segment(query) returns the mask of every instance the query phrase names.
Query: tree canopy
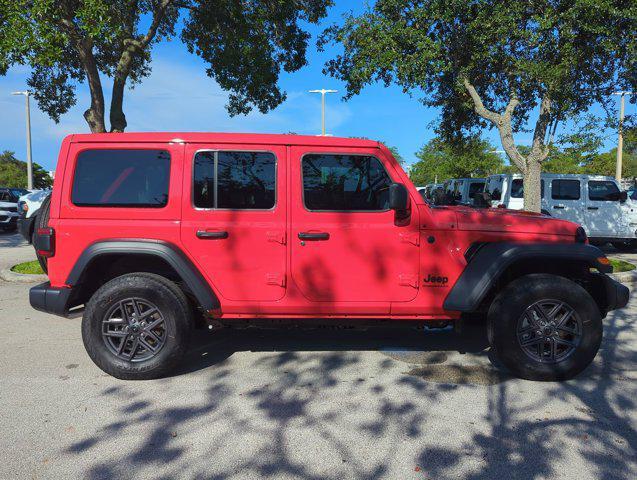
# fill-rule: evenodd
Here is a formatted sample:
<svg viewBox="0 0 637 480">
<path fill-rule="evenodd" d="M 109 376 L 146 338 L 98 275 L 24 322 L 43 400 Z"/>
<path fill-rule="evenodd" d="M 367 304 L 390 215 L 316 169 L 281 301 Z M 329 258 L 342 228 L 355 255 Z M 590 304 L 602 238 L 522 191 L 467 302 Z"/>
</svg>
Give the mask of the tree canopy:
<svg viewBox="0 0 637 480">
<path fill-rule="evenodd" d="M 12 188 L 26 188 L 27 184 L 27 166 L 26 162 L 16 159 L 14 152 L 9 151 L 5 151 L 0 154 L 0 186 Z M 52 179 L 44 169 L 35 162 L 33 165 L 33 186 L 37 189 L 49 188 L 52 184 Z"/>
<path fill-rule="evenodd" d="M 0 0 L 0 75 L 4 75 L 13 64 L 28 64 L 32 71 L 28 83 L 40 108 L 56 122 L 76 103 L 76 84 L 87 82 L 91 96 L 91 104 L 83 115 L 93 132 L 106 132 L 104 93 L 100 76 L 111 77 L 113 81 L 110 110 L 111 131 L 123 131 L 127 124 L 123 108 L 124 89 L 127 82 L 133 87 L 151 73 L 151 53 L 153 44 L 179 36 L 188 51 L 201 57 L 208 65 L 206 73 L 230 94 L 227 109 L 231 115 L 249 113 L 254 107 L 263 113 L 279 105 L 287 97 L 277 84 L 281 71 L 293 72 L 305 65 L 307 44 L 310 36 L 303 28 L 304 23 L 316 23 L 324 16 L 332 0 L 253 0 L 248 2 L 235 0 Z M 175 77 L 175 89 L 179 89 L 179 79 Z"/>
<path fill-rule="evenodd" d="M 525 176 L 525 209 L 540 211 L 540 174 L 542 162 L 547 158 L 558 124 L 579 115 L 596 102 L 608 109 L 615 106 L 611 94 L 616 89 L 635 89 L 637 85 L 637 37 L 631 33 L 637 31 L 637 3 L 633 0 L 479 0 L 471 2 L 464 0 L 377 0 L 372 7 L 359 16 L 349 14 L 343 24 L 331 27 L 323 35 L 320 44 L 341 43 L 344 51 L 326 64 L 326 72 L 346 82 L 347 98 L 360 93 L 370 83 L 399 84 L 405 91 L 419 96 L 425 105 L 439 107 L 441 111 L 438 133 L 445 138 L 451 139 L 466 135 L 486 126 L 497 129 L 504 149 L 510 160 Z M 514 136 L 529 127 L 534 134 L 529 152 L 525 155 L 519 151 Z"/>
<path fill-rule="evenodd" d="M 478 137 L 472 137 L 459 141 L 450 142 L 441 137 L 435 137 L 421 148 L 415 155 L 420 159 L 410 167 L 410 177 L 417 186 L 435 182 L 436 177 L 439 183 L 451 178 L 476 177 L 482 177 L 501 172 L 504 167 L 502 159 L 490 143 Z"/>
</svg>

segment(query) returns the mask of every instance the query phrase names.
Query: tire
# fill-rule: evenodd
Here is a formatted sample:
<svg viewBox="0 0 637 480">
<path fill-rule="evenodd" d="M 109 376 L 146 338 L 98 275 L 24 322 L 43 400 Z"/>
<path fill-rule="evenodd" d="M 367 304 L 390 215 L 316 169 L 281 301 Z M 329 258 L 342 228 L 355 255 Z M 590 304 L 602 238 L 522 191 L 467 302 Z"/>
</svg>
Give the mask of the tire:
<svg viewBox="0 0 637 480">
<path fill-rule="evenodd" d="M 585 369 L 593 360 L 601 344 L 603 327 L 600 312 L 594 300 L 584 288 L 570 280 L 555 275 L 541 274 L 530 274 L 515 280 L 499 293 L 491 305 L 488 315 L 488 336 L 493 352 L 503 365 L 520 378 L 542 381 L 560 381 L 572 378 Z M 552 311 L 562 305 L 554 316 L 554 322 L 547 321 Z M 563 318 L 568 318 L 561 327 L 554 328 Z M 546 316 L 532 313 L 539 308 Z M 565 316 L 570 310 L 570 317 Z"/>
<path fill-rule="evenodd" d="M 117 277 L 100 287 L 88 302 L 82 322 L 82 337 L 87 353 L 96 365 L 105 372 L 119 379 L 128 380 L 142 380 L 158 378 L 166 375 L 180 363 L 186 351 L 190 337 L 193 319 L 189 304 L 182 290 L 174 283 L 161 276 L 148 273 L 133 273 Z M 143 325 L 144 313 L 148 314 L 155 307 L 159 313 L 144 317 L 150 324 L 158 322 L 161 316 L 163 323 L 152 331 L 159 341 L 155 341 L 151 335 L 143 330 L 133 331 L 136 323 L 138 330 Z M 131 300 L 137 304 L 137 309 L 142 315 L 142 319 L 136 322 L 131 318 L 135 310 Z M 124 303 L 130 322 L 118 321 L 115 317 L 124 317 L 120 301 Z M 102 329 L 109 329 L 110 335 L 119 335 L 121 339 L 116 336 L 103 336 Z M 121 342 L 126 342 L 119 356 L 116 350 L 121 346 Z M 158 348 L 154 353 L 142 343 Z M 104 324 L 109 318 L 114 320 Z"/>
<path fill-rule="evenodd" d="M 50 214 L 50 210 L 51 194 L 43 200 L 38 216 L 36 218 L 34 228 L 34 232 L 32 236 L 32 243 L 35 247 L 36 243 L 35 242 L 37 238 L 37 232 L 39 228 L 44 228 L 48 227 L 48 223 Z M 37 259 L 43 271 L 48 274 L 48 260 L 47 258 L 37 254 L 37 250 L 36 252 Z"/>
<path fill-rule="evenodd" d="M 630 241 L 620 242 L 612 242 L 612 246 L 616 249 L 620 251 L 631 251 L 637 248 L 637 241 L 633 240 L 628 240 Z"/>
</svg>

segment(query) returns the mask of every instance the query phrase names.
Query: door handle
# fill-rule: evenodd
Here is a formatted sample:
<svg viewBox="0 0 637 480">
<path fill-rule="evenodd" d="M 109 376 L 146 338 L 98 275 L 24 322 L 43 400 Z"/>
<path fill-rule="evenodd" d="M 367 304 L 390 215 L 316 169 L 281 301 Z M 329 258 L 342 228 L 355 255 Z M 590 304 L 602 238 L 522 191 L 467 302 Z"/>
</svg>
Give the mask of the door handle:
<svg viewBox="0 0 637 480">
<path fill-rule="evenodd" d="M 562 209 L 566 208 L 562 205 L 557 205 L 553 206 L 553 209 Z"/>
<path fill-rule="evenodd" d="M 597 210 L 600 208 L 598 207 L 587 207 L 588 210 Z"/>
<path fill-rule="evenodd" d="M 196 234 L 197 238 L 204 239 L 227 239 L 228 237 L 228 232 L 226 231 L 207 231 L 199 230 Z"/>
<path fill-rule="evenodd" d="M 299 232 L 298 234 L 298 238 L 302 240 L 328 240 L 330 236 L 329 233 L 325 232 L 316 233 L 308 232 Z"/>
</svg>

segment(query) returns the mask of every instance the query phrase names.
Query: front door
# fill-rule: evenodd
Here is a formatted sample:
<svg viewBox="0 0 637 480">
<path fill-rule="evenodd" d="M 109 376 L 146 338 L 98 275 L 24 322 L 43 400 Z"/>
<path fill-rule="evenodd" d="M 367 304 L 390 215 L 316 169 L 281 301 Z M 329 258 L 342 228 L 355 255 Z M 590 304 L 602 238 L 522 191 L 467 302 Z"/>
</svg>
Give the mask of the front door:
<svg viewBox="0 0 637 480">
<path fill-rule="evenodd" d="M 280 147 L 249 145 L 189 144 L 186 148 L 181 238 L 184 245 L 219 293 L 228 300 L 264 302 L 279 300 L 284 296 L 286 287 L 286 148 Z"/>
<path fill-rule="evenodd" d="M 586 197 L 586 203 L 588 222 L 590 226 L 590 231 L 601 237 L 619 237 L 632 236 L 629 226 L 619 200 L 620 191 L 616 183 L 610 180 L 589 180 L 587 184 L 588 188 L 588 194 Z"/>
<path fill-rule="evenodd" d="M 381 151 L 374 149 L 358 149 L 330 148 L 329 152 L 321 152 L 314 148 L 295 147 L 291 149 L 292 207 L 290 238 L 292 278 L 304 297 L 313 302 L 322 302 L 324 310 L 332 313 L 389 314 L 390 302 L 406 302 L 416 297 L 419 285 L 419 227 L 415 210 L 411 219 L 398 222 L 396 212 L 388 209 L 389 184 L 399 180 L 396 172 L 385 168 L 380 159 Z"/>
</svg>

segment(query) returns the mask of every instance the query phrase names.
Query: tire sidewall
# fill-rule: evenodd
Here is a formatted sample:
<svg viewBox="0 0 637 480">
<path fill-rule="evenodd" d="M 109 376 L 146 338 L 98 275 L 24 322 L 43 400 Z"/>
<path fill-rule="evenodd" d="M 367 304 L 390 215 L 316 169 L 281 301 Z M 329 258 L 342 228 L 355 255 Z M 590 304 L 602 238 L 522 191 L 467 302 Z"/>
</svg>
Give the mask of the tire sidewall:
<svg viewBox="0 0 637 480">
<path fill-rule="evenodd" d="M 111 281 L 98 290 L 89 302 L 82 323 L 82 336 L 87 352 L 92 359 L 101 369 L 118 378 L 123 378 L 146 374 L 154 376 L 154 371 L 159 376 L 165 372 L 183 352 L 188 338 L 187 330 L 181 317 L 184 313 L 180 307 L 179 300 L 171 290 L 161 283 L 148 278 L 136 277 L 124 278 L 120 277 L 116 283 Z M 156 306 L 163 316 L 166 330 L 166 340 L 158 354 L 146 360 L 134 362 L 125 360 L 118 357 L 108 348 L 101 335 L 102 321 L 115 304 L 127 298 L 137 298 L 148 301 Z"/>
<path fill-rule="evenodd" d="M 540 380 L 561 380 L 571 378 L 586 368 L 594 358 L 602 341 L 602 324 L 599 309 L 587 291 L 579 285 L 565 278 L 551 275 L 528 275 L 512 283 L 494 302 L 489 312 L 491 341 L 498 357 L 502 363 L 519 376 L 529 379 Z M 561 301 L 573 308 L 582 321 L 582 332 L 581 341 L 576 351 L 563 360 L 549 364 L 534 360 L 526 354 L 519 344 L 517 336 L 518 321 L 526 309 L 534 303 L 544 299 Z"/>
</svg>

